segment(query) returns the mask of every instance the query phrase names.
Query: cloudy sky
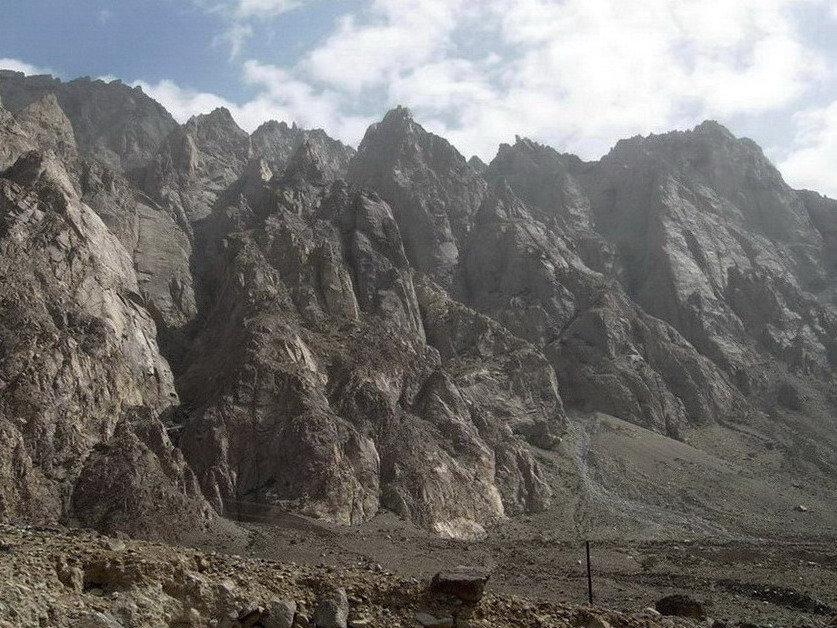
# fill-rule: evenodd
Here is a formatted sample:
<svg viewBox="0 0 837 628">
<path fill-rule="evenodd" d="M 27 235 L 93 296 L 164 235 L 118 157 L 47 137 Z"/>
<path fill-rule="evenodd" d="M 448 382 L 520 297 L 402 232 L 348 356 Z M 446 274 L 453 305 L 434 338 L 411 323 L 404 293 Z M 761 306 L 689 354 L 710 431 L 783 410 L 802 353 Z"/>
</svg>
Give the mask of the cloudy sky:
<svg viewBox="0 0 837 628">
<path fill-rule="evenodd" d="M 326 129 L 330 134 L 356 146 L 366 127 L 397 103 L 411 107 L 419 123 L 451 140 L 465 154 L 491 159 L 499 143 L 524 135 L 587 159 L 598 159 L 621 137 L 692 127 L 707 117 L 721 121 L 735 133 L 757 140 L 793 185 L 837 194 L 837 0 L 13 0 L 0 23 L 0 66 L 32 73 L 50 72 L 66 79 L 78 76 L 109 77 L 140 85 L 181 120 L 221 105 L 228 107 L 242 128 L 250 130 L 270 118 Z"/>
</svg>

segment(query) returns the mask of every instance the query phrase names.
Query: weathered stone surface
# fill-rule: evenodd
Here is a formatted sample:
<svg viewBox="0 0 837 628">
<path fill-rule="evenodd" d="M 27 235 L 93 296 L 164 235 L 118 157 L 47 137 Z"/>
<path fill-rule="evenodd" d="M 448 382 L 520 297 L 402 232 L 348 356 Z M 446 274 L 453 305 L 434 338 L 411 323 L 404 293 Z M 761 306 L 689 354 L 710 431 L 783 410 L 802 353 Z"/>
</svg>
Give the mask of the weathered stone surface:
<svg viewBox="0 0 837 628">
<path fill-rule="evenodd" d="M 550 446 L 560 437 L 562 413 L 554 375 L 544 357 L 485 318 L 481 324 L 505 342 L 485 342 L 479 353 L 486 359 L 497 353 L 498 362 L 490 373 L 445 359 L 425 341 L 428 324 L 440 339 L 445 322 L 422 315 L 422 304 L 391 208 L 376 195 L 340 183 L 329 184 L 318 175 L 317 156 L 303 144 L 282 175 L 262 183 L 261 204 L 254 207 L 233 205 L 214 213 L 208 232 L 223 234 L 227 223 L 243 223 L 249 228 L 219 236 L 217 270 L 212 280 L 215 296 L 205 324 L 185 358 L 186 367 L 180 382 L 184 402 L 192 411 L 179 443 L 215 506 L 233 515 L 241 505 L 280 505 L 346 523 L 366 520 L 384 506 L 449 536 L 474 537 L 484 535 L 483 523 L 512 512 L 543 509 L 551 496 L 538 467 L 520 439 L 506 432 L 506 424 L 531 441 Z M 461 306 L 461 335 L 474 335 L 463 328 L 480 316 Z M 514 371 L 516 382 L 511 382 L 502 362 L 527 365 Z M 462 339 L 457 349 L 466 352 L 468 340 Z M 213 395 L 207 395 L 207 381 L 213 381 Z M 457 368 L 461 380 L 453 380 L 452 369 Z M 529 413 L 516 419 L 518 409 Z"/>
<path fill-rule="evenodd" d="M 124 531 L 130 534 L 166 538 L 174 530 L 187 530 L 196 523 L 211 520 L 214 513 L 204 500 L 194 475 L 186 464 L 180 451 L 172 447 L 158 418 L 142 409 L 136 412 L 130 411 L 116 427 L 113 436 L 104 444 L 97 445 L 88 457 L 74 488 L 72 498 L 73 511 L 82 525 L 105 531 Z M 112 502 L 119 502 L 118 510 L 113 508 Z"/>
<path fill-rule="evenodd" d="M 437 591 L 454 596 L 469 603 L 478 603 L 482 598 L 485 587 L 490 577 L 490 572 L 480 568 L 460 566 L 453 569 L 441 571 L 434 576 L 432 582 L 432 588 Z"/>
<path fill-rule="evenodd" d="M 60 153 L 66 149 L 75 149 L 76 145 L 72 124 L 60 106 L 55 94 L 49 93 L 40 99 L 31 103 L 16 113 L 15 118 L 25 134 L 36 147 L 53 149 Z"/>
<path fill-rule="evenodd" d="M 183 492 L 192 474 L 174 452 L 159 420 L 178 402 L 170 369 L 158 350 L 154 322 L 143 305 L 131 257 L 117 238 L 80 196 L 80 160 L 70 152 L 61 159 L 54 153 L 30 152 L 19 158 L 0 181 L 0 255 L 6 278 L 0 283 L 3 393 L 0 403 L 0 431 L 4 433 L 0 472 L 3 477 L 0 517 L 45 522 L 82 518 L 111 529 L 110 522 L 99 519 L 97 512 L 112 510 L 115 502 L 127 507 L 116 517 L 129 528 L 133 517 L 149 508 L 156 496 L 134 490 L 149 478 L 149 488 L 170 492 L 153 522 L 148 522 L 150 534 L 170 536 L 172 531 L 164 522 L 165 512 L 199 526 L 211 516 L 199 491 Z M 50 132 L 54 118 L 31 115 L 29 138 L 34 145 L 44 143 L 31 125 L 43 124 L 42 133 Z M 119 476 L 112 464 L 98 465 L 107 450 L 115 463 L 135 462 Z M 142 428 L 126 423 L 137 407 L 146 419 Z M 59 117 L 49 96 L 47 102 L 29 106 L 30 113 L 42 105 Z M 116 477 L 123 481 L 111 484 L 107 500 L 101 500 L 103 485 Z"/>
<path fill-rule="evenodd" d="M 78 616 L 76 620 L 76 625 L 80 628 L 122 628 L 122 624 L 115 618 L 108 614 L 97 612 L 87 612 Z"/>
<path fill-rule="evenodd" d="M 349 605 L 346 594 L 345 589 L 339 588 L 322 594 L 318 599 L 312 620 L 314 628 L 347 628 Z"/>
<path fill-rule="evenodd" d="M 0 97 L 8 111 L 17 112 L 46 97 L 54 96 L 71 123 L 76 144 L 87 154 L 114 170 L 129 171 L 146 165 L 165 138 L 178 126 L 169 113 L 160 105 L 142 92 L 140 87 L 132 88 L 117 81 L 107 82 L 82 78 L 65 83 L 48 76 L 25 76 L 21 73 L 4 70 L 0 72 Z"/>
<path fill-rule="evenodd" d="M 370 128 L 357 154 L 321 132 L 270 122 L 249 136 L 223 108 L 178 126 L 150 98 L 119 83 L 0 74 L 0 261 L 5 271 L 0 287 L 0 433 L 1 516 L 32 521 L 78 521 L 103 528 L 165 534 L 165 525 L 144 516 L 143 505 L 156 494 L 172 520 L 202 525 L 209 517 L 203 495 L 218 512 L 263 514 L 277 507 L 345 523 L 360 523 L 386 508 L 444 535 L 478 539 L 498 517 L 546 509 L 567 487 L 554 491 L 542 463 L 567 453 L 559 445 L 572 416 L 599 411 L 675 438 L 705 437 L 718 425 L 749 423 L 768 433 L 777 469 L 803 467 L 815 477 L 834 477 L 837 441 L 828 419 L 837 409 L 830 390 L 837 356 L 836 201 L 790 189 L 756 146 L 709 122 L 689 131 L 622 141 L 600 162 L 588 163 L 522 138 L 502 147 L 490 165 L 466 160 L 445 140 L 427 132 L 401 107 Z M 104 486 L 113 499 L 97 502 Z"/>
<path fill-rule="evenodd" d="M 454 619 L 451 617 L 437 617 L 428 613 L 421 612 L 416 614 L 414 618 L 417 623 L 426 628 L 453 628 L 454 624 Z"/>
<path fill-rule="evenodd" d="M 2 134 L 3 141 L 0 145 L 0 170 L 4 170 L 13 165 L 21 155 L 34 149 L 35 145 L 33 139 L 31 139 L 12 113 L 0 107 L 0 134 Z"/>
<path fill-rule="evenodd" d="M 325 177 L 331 180 L 344 177 L 349 162 L 357 151 L 331 138 L 321 129 L 305 130 L 294 124 L 290 127 L 284 122 L 269 121 L 263 124 L 252 133 L 251 137 L 254 153 L 265 159 L 271 171 L 275 173 L 281 173 L 302 144 L 309 143 L 322 165 Z"/>
<path fill-rule="evenodd" d="M 408 258 L 414 267 L 430 274 L 443 285 L 449 285 L 459 257 L 459 251 L 471 227 L 471 220 L 485 195 L 485 183 L 458 152 L 444 139 L 427 132 L 413 120 L 408 109 L 400 107 L 389 112 L 381 122 L 369 128 L 359 148 L 357 156 L 349 164 L 347 179 L 355 184 L 375 190 L 392 208 L 402 234 Z"/>
<path fill-rule="evenodd" d="M 466 303 L 491 316 L 518 335 L 541 347 L 557 372 L 564 400 L 581 409 L 602 411 L 675 436 L 688 424 L 705 424 L 718 415 L 734 416 L 742 414 L 742 403 L 720 370 L 670 327 L 646 314 L 624 294 L 619 284 L 610 277 L 609 263 L 597 263 L 599 270 L 590 269 L 579 254 L 578 241 L 601 247 L 601 255 L 584 254 L 598 261 L 610 259 L 611 253 L 589 230 L 582 213 L 590 204 L 579 201 L 572 212 L 556 217 L 549 202 L 566 203 L 552 188 L 531 207 L 522 202 L 504 178 L 498 178 L 477 216 L 473 235 L 462 261 L 462 271 L 455 293 Z M 507 162 L 518 163 L 509 153 L 522 152 L 529 160 L 534 146 L 521 140 L 514 148 L 502 149 L 490 176 L 499 177 L 499 169 Z M 511 181 L 529 179 L 519 174 Z"/>
<path fill-rule="evenodd" d="M 620 141 L 595 172 L 583 175 L 589 189 L 598 231 L 615 244 L 623 267 L 622 280 L 627 292 L 650 314 L 670 322 L 697 349 L 721 367 L 745 393 L 762 386 L 757 376 L 748 368 L 766 353 L 786 362 L 790 368 L 806 371 L 828 369 L 829 342 L 821 332 L 831 324 L 810 296 L 807 300 L 800 290 L 820 291 L 825 271 L 823 237 L 815 227 L 801 197 L 783 182 L 780 175 L 751 141 L 739 140 L 718 124 L 707 122 L 689 132 Z M 810 325 L 805 320 L 826 320 Z"/>
<path fill-rule="evenodd" d="M 143 187 L 155 201 L 168 208 L 176 215 L 179 223 L 184 226 L 189 225 L 204 218 L 210 214 L 216 201 L 243 173 L 251 155 L 250 139 L 247 133 L 238 127 L 227 108 L 219 108 L 210 113 L 195 116 L 168 136 L 146 171 Z"/>
<path fill-rule="evenodd" d="M 259 620 L 264 628 L 292 628 L 293 622 L 297 607 L 296 602 L 279 599 L 273 599 L 268 606 L 267 613 Z"/>
</svg>

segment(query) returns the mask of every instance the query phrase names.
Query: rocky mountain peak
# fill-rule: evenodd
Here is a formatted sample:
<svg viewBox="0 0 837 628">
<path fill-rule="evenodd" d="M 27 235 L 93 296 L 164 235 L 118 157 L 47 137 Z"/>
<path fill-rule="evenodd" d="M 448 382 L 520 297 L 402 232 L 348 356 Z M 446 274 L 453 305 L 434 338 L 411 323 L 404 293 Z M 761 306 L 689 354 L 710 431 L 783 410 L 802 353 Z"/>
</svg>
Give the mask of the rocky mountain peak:
<svg viewBox="0 0 837 628">
<path fill-rule="evenodd" d="M 388 125 L 408 125 L 414 122 L 414 118 L 411 110 L 407 107 L 400 105 L 398 105 L 385 114 L 381 124 Z"/>
<path fill-rule="evenodd" d="M 368 130 L 357 153 L 321 131 L 270 121 L 248 136 L 222 108 L 177 126 L 138 90 L 103 81 L 62 81 L 1 73 L 0 95 L 12 108 L 0 112 L 0 260 L 6 279 L 0 287 L 0 517 L 42 522 L 73 520 L 103 528 L 145 527 L 153 535 L 167 532 L 147 520 L 162 495 L 165 516 L 185 528 L 211 523 L 208 504 L 218 513 L 294 511 L 347 524 L 362 523 L 386 508 L 439 534 L 476 539 L 503 517 L 552 509 L 544 518 L 578 534 L 579 521 L 597 533 L 625 525 L 691 534 L 697 509 L 701 528 L 757 534 L 775 528 L 776 486 L 792 493 L 791 472 L 818 486 L 834 487 L 837 465 L 833 376 L 837 362 L 836 201 L 790 189 L 758 149 L 709 121 L 690 131 L 628 139 L 592 164 L 522 137 L 501 147 L 490 165 L 464 158 L 448 141 L 424 129 L 405 108 L 394 109 Z M 706 487 L 744 477 L 729 494 L 761 505 L 746 522 Z M 679 473 L 683 486 L 666 485 L 670 473 Z M 824 514 L 817 531 L 834 521 Z M 654 454 L 654 465 L 635 459 Z"/>
<path fill-rule="evenodd" d="M 226 107 L 220 106 L 206 114 L 200 114 L 193 116 L 186 122 L 186 126 L 192 126 L 196 127 L 207 126 L 211 126 L 223 128 L 231 130 L 237 133 L 242 131 L 235 121 L 230 111 Z"/>
<path fill-rule="evenodd" d="M 488 167 L 486 163 L 476 155 L 473 155 L 468 161 L 468 165 L 476 172 L 482 174 Z"/>
<path fill-rule="evenodd" d="M 680 131 L 622 140 L 601 161 L 601 171 L 609 178 L 631 177 L 634 185 L 645 185 L 641 179 L 651 176 L 657 177 L 657 186 L 680 185 L 693 189 L 697 196 L 697 204 L 724 214 L 730 219 L 773 239 L 788 241 L 818 237 L 800 200 L 785 182 L 776 168 L 752 141 L 737 138 L 716 122 L 708 121 L 689 131 Z M 711 198 L 707 197 L 707 190 L 712 190 Z"/>
<path fill-rule="evenodd" d="M 762 151 L 749 140 L 736 138 L 725 126 L 713 120 L 706 120 L 691 130 L 683 131 L 675 131 L 659 134 L 639 135 L 626 139 L 619 140 L 603 160 L 619 159 L 638 161 L 656 159 L 658 164 L 667 159 L 673 165 L 683 161 L 684 157 L 691 159 L 692 165 L 698 165 L 699 159 L 707 159 L 714 155 L 719 157 L 726 153 L 749 154 L 757 154 L 763 158 Z"/>
<path fill-rule="evenodd" d="M 421 153 L 423 149 L 427 149 L 438 140 L 444 140 L 428 132 L 420 125 L 414 121 L 412 114 L 408 108 L 399 106 L 386 113 L 381 121 L 371 126 L 367 131 L 358 149 L 359 155 L 369 152 L 376 153 L 380 158 L 384 155 L 400 160 L 421 159 Z M 451 145 L 451 151 L 456 152 Z"/>
<path fill-rule="evenodd" d="M 357 185 L 375 190 L 391 205 L 405 241 L 405 248 L 413 264 L 419 269 L 430 273 L 444 285 L 449 285 L 459 254 L 459 248 L 471 226 L 471 219 L 479 207 L 485 193 L 486 183 L 467 163 L 464 157 L 446 140 L 427 131 L 413 120 L 411 113 L 405 107 L 398 107 L 387 113 L 383 120 L 368 129 L 355 157 L 349 164 L 347 179 Z M 416 186 L 413 181 L 422 181 L 422 186 Z"/>
<path fill-rule="evenodd" d="M 355 153 L 353 149 L 330 137 L 321 129 L 306 130 L 298 127 L 295 122 L 290 126 L 285 122 L 268 121 L 260 126 L 250 135 L 254 153 L 264 158 L 274 172 L 281 173 L 291 158 L 303 143 L 310 142 L 318 154 L 325 176 L 329 179 L 341 178 L 345 176 L 348 163 Z"/>
<path fill-rule="evenodd" d="M 21 72 L 9 70 L 0 70 L 0 91 L 5 107 L 10 111 L 14 112 L 19 110 L 48 93 L 55 92 L 59 86 L 63 85 L 62 80 L 46 75 L 40 75 L 28 76 Z"/>
<path fill-rule="evenodd" d="M 143 93 L 141 89 L 132 88 L 119 81 L 108 82 L 83 78 L 67 82 L 48 76 L 26 76 L 18 72 L 0 71 L 0 95 L 10 111 L 16 112 L 49 94 L 54 94 L 61 108 L 71 123 L 78 148 L 86 155 L 116 170 L 131 171 L 147 164 L 164 140 L 177 126 L 171 115 L 158 103 Z"/>
<path fill-rule="evenodd" d="M 231 149 L 234 144 L 237 151 L 245 144 L 249 144 L 249 135 L 238 126 L 229 110 L 224 107 L 218 107 L 208 114 L 201 114 L 191 117 L 184 125 L 184 131 L 196 138 L 197 142 L 208 147 L 213 143 L 228 143 Z"/>
<path fill-rule="evenodd" d="M 504 179 L 515 194 L 530 207 L 546 213 L 541 217 L 546 221 L 559 220 L 566 229 L 573 225 L 588 225 L 591 219 L 591 211 L 589 201 L 576 176 L 585 169 L 584 163 L 577 156 L 558 153 L 555 149 L 518 136 L 514 145 L 502 144 L 494 158 L 484 172 L 484 176 L 489 183 Z"/>
<path fill-rule="evenodd" d="M 41 146 L 77 148 L 72 124 L 61 107 L 55 94 L 49 93 L 40 99 L 31 103 L 18 112 L 15 116 L 19 124 L 23 126 L 31 138 Z"/>
<path fill-rule="evenodd" d="M 720 123 L 714 120 L 705 120 L 694 128 L 693 132 L 697 134 L 702 134 L 712 136 L 720 139 L 731 140 L 736 140 L 735 136 L 724 126 Z"/>
<path fill-rule="evenodd" d="M 319 152 L 316 146 L 310 141 L 306 140 L 299 147 L 293 155 L 282 173 L 282 179 L 289 181 L 303 181 L 314 184 L 324 184 L 328 178 Z"/>
</svg>

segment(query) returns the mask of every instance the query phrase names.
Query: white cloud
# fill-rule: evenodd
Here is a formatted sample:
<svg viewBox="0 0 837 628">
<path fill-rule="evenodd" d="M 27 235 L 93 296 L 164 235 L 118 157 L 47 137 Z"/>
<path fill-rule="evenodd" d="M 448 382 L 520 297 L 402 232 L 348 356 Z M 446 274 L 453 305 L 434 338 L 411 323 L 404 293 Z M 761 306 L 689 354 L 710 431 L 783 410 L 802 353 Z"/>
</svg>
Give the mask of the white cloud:
<svg viewBox="0 0 837 628">
<path fill-rule="evenodd" d="M 164 106 L 178 122 L 183 123 L 191 117 L 203 113 L 207 113 L 219 107 L 225 107 L 231 110 L 235 109 L 235 104 L 221 97 L 211 93 L 201 92 L 181 87 L 172 81 L 168 80 L 163 80 L 153 84 L 141 80 L 130 83 L 133 87 L 140 86 L 144 92 Z"/>
<path fill-rule="evenodd" d="M 462 0 L 403 0 L 399 2 L 388 0 L 373 0 L 369 18 L 362 20 L 352 14 L 341 20 L 336 30 L 319 46 L 310 52 L 301 64 L 301 70 L 313 79 L 355 94 L 369 87 L 387 84 L 399 75 L 431 62 L 447 49 L 451 49 L 451 37 L 456 27 L 461 27 L 466 3 Z"/>
<path fill-rule="evenodd" d="M 50 74 L 55 76 L 58 73 L 48 68 L 33 65 L 17 59 L 9 58 L 0 58 L 0 69 L 11 70 L 23 73 L 27 75 L 35 75 Z"/>
<path fill-rule="evenodd" d="M 241 80 L 257 92 L 250 101 L 236 105 L 214 95 L 191 92 L 165 82 L 147 88 L 180 118 L 219 105 L 227 106 L 242 126 L 248 130 L 269 117 L 320 127 L 350 144 L 358 141 L 366 125 L 395 104 L 408 105 L 423 125 L 448 138 L 464 152 L 491 159 L 498 144 L 520 134 L 590 158 L 597 158 L 621 137 L 693 126 L 706 117 L 731 122 L 738 117 L 780 113 L 799 106 L 808 92 L 824 85 L 828 66 L 825 51 L 814 49 L 801 33 L 800 11 L 816 9 L 823 18 L 836 10 L 829 0 L 645 0 L 625 10 L 625 0 L 367 0 L 363 8 L 339 19 L 330 33 L 291 66 L 279 67 L 251 59 L 241 64 Z M 198 0 L 226 13 L 232 27 L 222 38 L 237 56 L 255 21 L 296 7 L 306 0 Z M 799 138 L 795 156 L 786 162 L 800 174 L 805 168 L 819 179 L 831 140 Z M 811 112 L 799 118 L 800 126 L 810 125 L 827 114 Z M 825 129 L 817 137 L 830 137 Z"/>
<path fill-rule="evenodd" d="M 796 134 L 793 151 L 779 164 L 779 168 L 790 185 L 797 188 L 808 188 L 837 198 L 837 130 L 837 100 L 827 106 L 806 110 L 795 115 Z"/>
<path fill-rule="evenodd" d="M 230 49 L 230 60 L 234 59 L 240 55 L 246 43 L 254 34 L 253 23 L 275 17 L 304 5 L 309 0 L 192 0 L 194 6 L 204 11 L 222 16 L 225 20 L 227 25 L 224 31 L 213 39 L 213 45 L 227 44 Z"/>
<path fill-rule="evenodd" d="M 244 82 L 261 89 L 258 97 L 239 108 L 242 114 L 255 121 L 258 117 L 258 112 L 268 108 L 275 112 L 274 118 L 294 121 L 307 128 L 319 127 L 325 129 L 330 133 L 353 144 L 360 140 L 367 126 L 374 121 L 373 117 L 352 115 L 343 111 L 344 103 L 339 95 L 333 91 L 314 88 L 311 84 L 296 78 L 291 72 L 273 65 L 263 64 L 253 60 L 244 63 Z"/>
<path fill-rule="evenodd" d="M 464 152 L 490 157 L 498 144 L 517 132 L 595 158 L 620 137 L 693 125 L 707 117 L 723 118 L 778 110 L 796 101 L 825 74 L 823 58 L 806 46 L 799 33 L 794 10 L 820 0 L 644 0 L 625 11 L 625 0 L 486 0 L 476 3 L 458 0 L 370 0 L 368 11 L 343 18 L 332 33 L 290 70 L 297 80 L 320 86 L 338 111 L 355 112 L 358 101 L 374 100 L 382 109 L 399 103 L 412 107 L 419 119 L 455 140 Z"/>
<path fill-rule="evenodd" d="M 241 127 L 250 133 L 263 122 L 271 119 L 295 122 L 307 128 L 323 128 L 333 135 L 355 144 L 360 140 L 366 128 L 375 120 L 371 117 L 345 115 L 339 110 L 340 102 L 334 94 L 317 91 L 306 83 L 296 80 L 284 69 L 247 60 L 244 64 L 244 82 L 259 89 L 257 95 L 241 105 L 212 93 L 198 91 L 182 87 L 169 80 L 152 83 L 144 81 L 135 81 L 130 85 L 141 87 L 144 92 L 159 102 L 181 123 L 196 115 L 209 112 L 219 107 L 227 108 Z"/>
<path fill-rule="evenodd" d="M 494 107 L 517 119 L 522 132 L 593 158 L 620 137 L 693 125 L 706 117 L 728 118 L 737 114 L 755 114 L 784 107 L 802 94 L 822 73 L 822 62 L 800 42 L 792 10 L 801 0 L 645 0 L 626 12 L 623 0 L 566 0 L 560 3 L 543 0 L 490 1 L 503 41 L 513 46 L 517 55 L 505 64 L 506 81 L 498 86 Z M 478 148 L 491 128 L 473 128 L 471 146 Z"/>
<path fill-rule="evenodd" d="M 229 46 L 230 50 L 230 60 L 234 59 L 240 55 L 247 40 L 254 35 L 253 25 L 240 23 L 234 23 L 224 32 L 213 39 L 213 45 L 219 45 L 224 44 Z"/>
<path fill-rule="evenodd" d="M 262 16 L 273 16 L 295 9 L 303 4 L 303 0 L 237 0 L 235 8 L 235 13 L 241 17 Z"/>
<path fill-rule="evenodd" d="M 231 18 L 272 17 L 290 11 L 303 5 L 309 0 L 192 0 L 193 5 L 204 11 L 224 15 Z"/>
</svg>

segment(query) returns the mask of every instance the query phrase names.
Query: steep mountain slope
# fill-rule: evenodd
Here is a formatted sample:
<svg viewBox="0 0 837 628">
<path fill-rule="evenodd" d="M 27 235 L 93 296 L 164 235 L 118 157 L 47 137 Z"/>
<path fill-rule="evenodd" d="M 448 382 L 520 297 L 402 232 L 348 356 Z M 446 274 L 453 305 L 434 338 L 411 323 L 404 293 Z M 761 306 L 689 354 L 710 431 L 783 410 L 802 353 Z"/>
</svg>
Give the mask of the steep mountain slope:
<svg viewBox="0 0 837 628">
<path fill-rule="evenodd" d="M 294 123 L 289 127 L 286 122 L 267 121 L 253 132 L 252 137 L 254 152 L 263 158 L 272 172 L 277 173 L 281 172 L 301 145 L 307 142 L 311 144 L 318 156 L 318 160 L 329 178 L 341 178 L 345 176 L 346 170 L 355 150 L 330 137 L 321 129 L 308 130 L 299 127 Z"/>
<path fill-rule="evenodd" d="M 487 525 L 518 513 L 557 512 L 581 496 L 610 509 L 621 530 L 652 520 L 694 521 L 664 509 L 691 509 L 640 464 L 589 463 L 619 440 L 588 436 L 599 425 L 635 424 L 634 437 L 680 452 L 686 440 L 707 468 L 678 479 L 684 488 L 702 486 L 724 460 L 765 480 L 753 483 L 753 503 L 775 504 L 768 487 L 802 483 L 832 494 L 837 483 L 837 396 L 834 389 L 837 201 L 790 189 L 757 147 L 709 121 L 691 131 L 624 140 L 599 162 L 587 163 L 522 138 L 501 147 L 491 164 L 465 160 L 447 141 L 424 130 L 405 108 L 394 109 L 370 129 L 356 152 L 322 133 L 270 121 L 248 136 L 223 108 L 178 125 L 148 97 L 119 83 L 57 80 L 0 72 L 0 260 L 3 264 L 0 423 L 7 437 L 0 460 L 0 518 L 18 520 L 71 521 L 162 536 L 261 504 L 354 525 L 386 509 L 448 537 L 481 537 Z M 618 510 L 636 486 L 644 486 L 643 507 Z M 701 492 L 700 506 L 722 518 L 719 496 Z M 163 513 L 149 515 L 154 499 Z"/>
<path fill-rule="evenodd" d="M 683 388 L 686 379 L 666 366 L 661 370 L 695 422 L 720 421 L 764 425 L 780 448 L 799 449 L 801 438 L 830 480 L 834 477 L 833 365 L 834 309 L 832 290 L 833 247 L 828 243 L 831 202 L 812 193 L 791 191 L 757 146 L 748 140 L 739 140 L 715 123 L 707 122 L 692 131 L 622 141 L 599 163 L 587 164 L 524 140 L 501 149 L 486 175 L 491 180 L 504 180 L 533 207 L 554 219 L 557 231 L 573 240 L 580 257 L 620 283 L 625 294 L 645 311 L 677 329 L 689 346 L 706 358 L 693 387 Z M 594 405 L 595 409 L 631 420 L 626 413 Z M 654 333 L 657 339 L 672 334 Z M 799 462 L 794 454 L 788 464 Z"/>
<path fill-rule="evenodd" d="M 158 103 L 144 94 L 140 88 L 131 88 L 118 81 L 107 82 L 82 78 L 65 83 L 49 76 L 25 76 L 21 73 L 0 69 L 0 100 L 8 111 L 17 112 L 48 95 L 54 96 L 71 123 L 76 143 L 86 154 L 115 170 L 128 172 L 144 165 L 156 151 L 162 140 L 176 128 L 177 124 L 169 113 Z"/>
<path fill-rule="evenodd" d="M 173 449 L 158 418 L 170 413 L 177 400 L 170 369 L 158 352 L 154 322 L 143 306 L 131 257 L 108 227 L 82 199 L 78 183 L 84 165 L 70 148 L 62 154 L 31 151 L 20 156 L 0 181 L 0 224 L 3 277 L 0 287 L 2 341 L 0 414 L 3 448 L 0 465 L 0 517 L 42 523 L 71 519 L 102 528 L 118 528 L 145 534 L 157 534 L 173 522 L 181 526 L 199 525 L 213 517 L 180 453 Z M 43 108 L 56 105 L 47 96 Z"/>
<path fill-rule="evenodd" d="M 235 508 L 238 502 L 291 503 L 301 510 L 351 524 L 374 515 L 382 505 L 440 531 L 462 536 L 479 532 L 479 522 L 548 502 L 549 491 L 520 440 L 500 429 L 504 423 L 488 404 L 526 406 L 536 396 L 529 420 L 547 431 L 560 404 L 548 364 L 533 351 L 488 322 L 456 322 L 466 330 L 446 329 L 450 322 L 422 316 L 426 302 L 446 298 L 427 282 L 418 285 L 408 265 L 397 226 L 387 203 L 341 183 L 311 183 L 299 175 L 316 171 L 315 153 L 303 144 L 283 175 L 263 184 L 253 209 L 246 198 L 216 213 L 215 219 L 238 228 L 225 234 L 212 290 L 214 298 L 186 359 L 187 367 L 180 381 L 184 402 L 191 411 L 180 443 L 219 509 Z M 535 381 L 518 391 L 499 368 L 459 387 L 439 351 L 425 341 L 428 336 L 463 335 L 461 353 L 478 343 L 487 357 L 503 361 L 508 353 L 533 354 L 525 368 Z M 468 393 L 493 374 L 505 387 L 498 399 Z"/>
<path fill-rule="evenodd" d="M 388 113 L 381 122 L 369 128 L 360 146 L 357 157 L 350 163 L 347 179 L 355 184 L 375 190 L 395 208 L 395 216 L 405 237 L 406 253 L 411 264 L 418 270 L 428 273 L 444 286 L 449 285 L 474 216 L 485 194 L 485 183 L 454 148 L 444 139 L 429 133 L 413 121 L 408 109 L 400 107 Z"/>
</svg>

